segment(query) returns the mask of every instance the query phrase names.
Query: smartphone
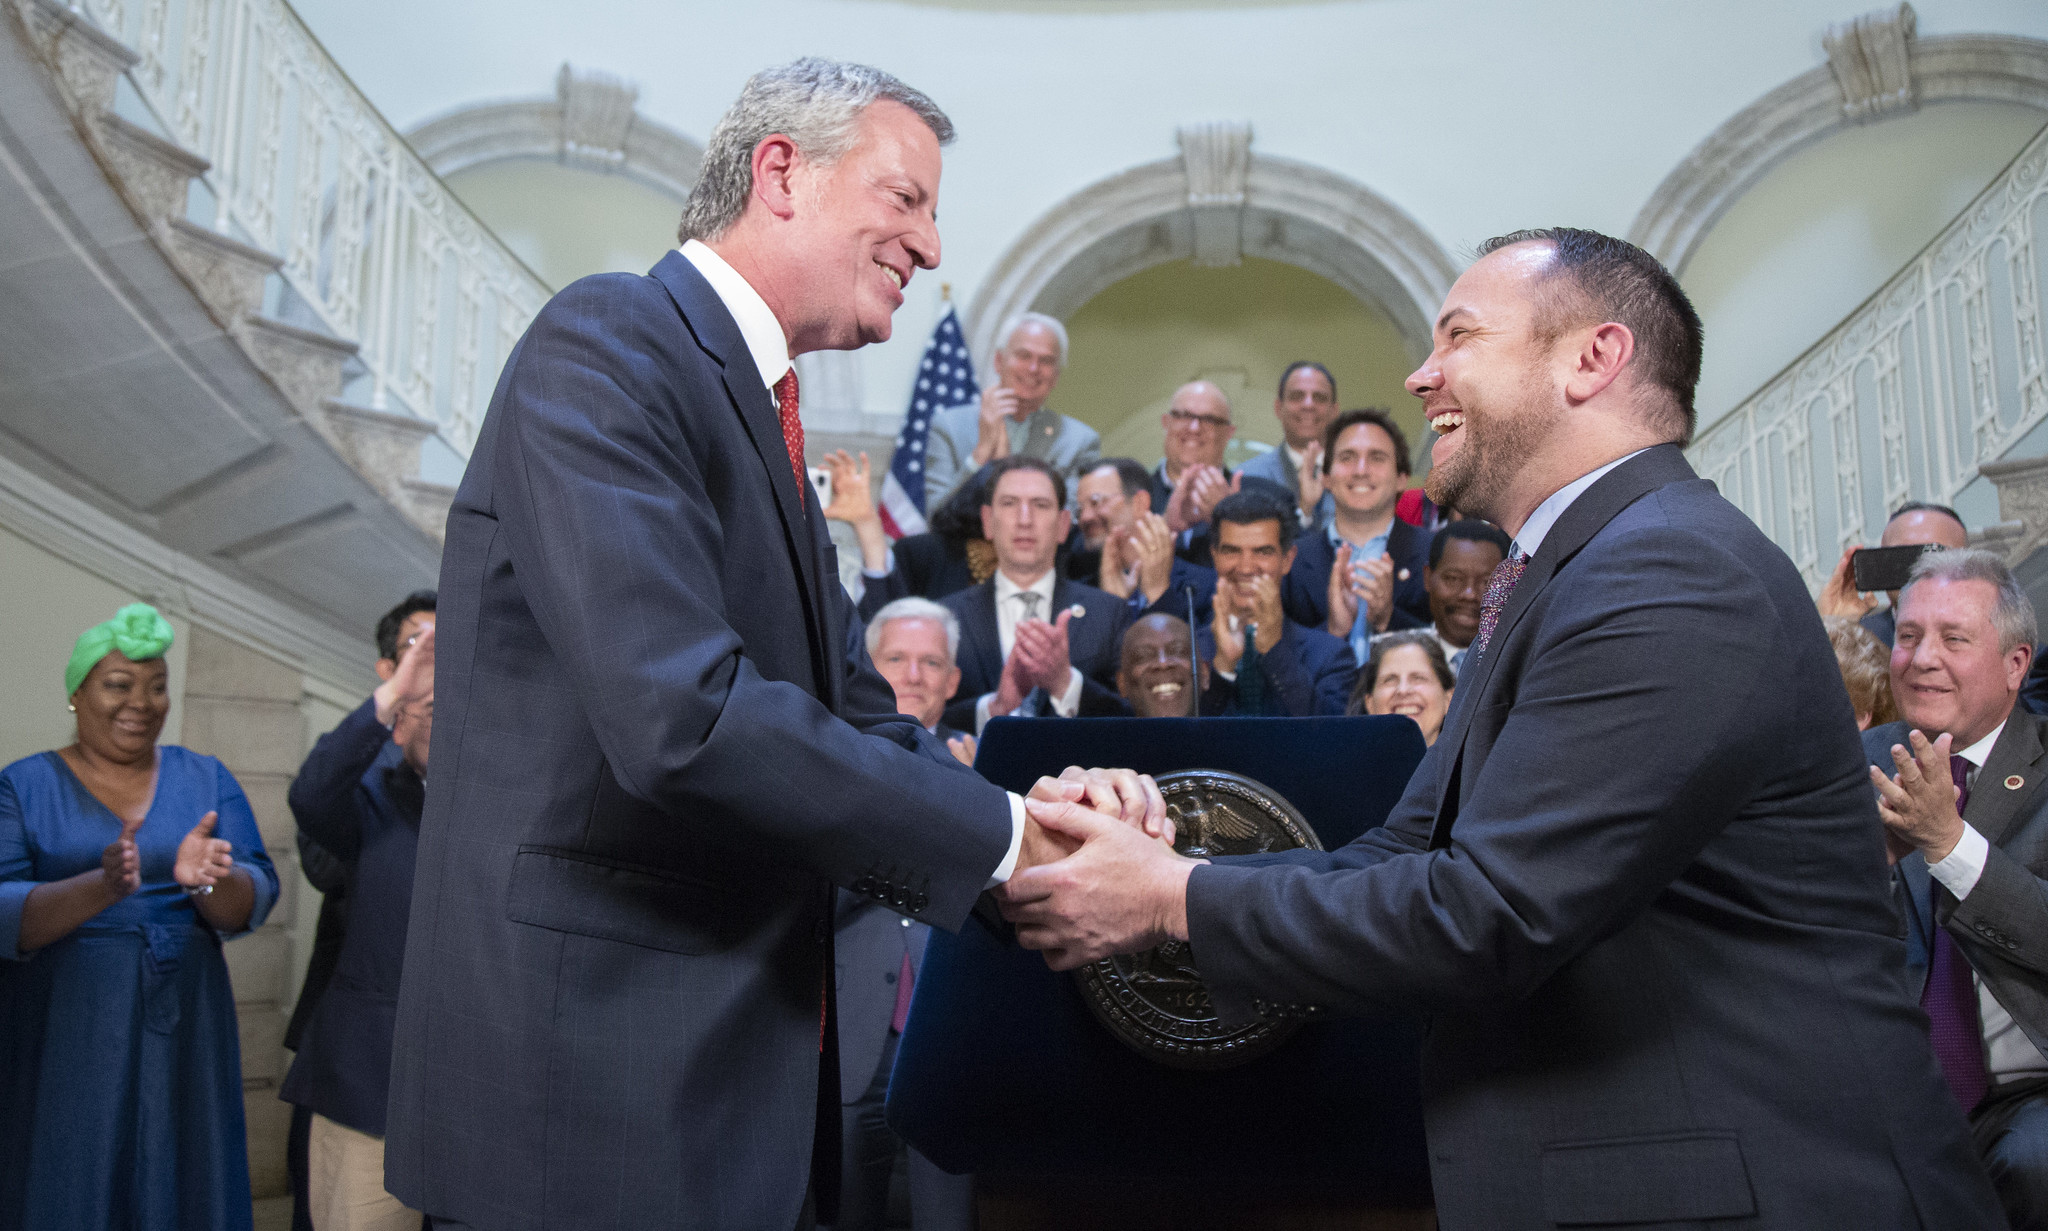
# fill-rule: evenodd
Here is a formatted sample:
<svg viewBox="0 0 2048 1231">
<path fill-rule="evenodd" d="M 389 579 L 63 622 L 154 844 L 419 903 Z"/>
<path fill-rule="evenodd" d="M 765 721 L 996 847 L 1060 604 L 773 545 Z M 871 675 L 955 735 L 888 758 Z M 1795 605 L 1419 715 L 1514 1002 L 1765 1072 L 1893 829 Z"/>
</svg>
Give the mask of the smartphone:
<svg viewBox="0 0 2048 1231">
<path fill-rule="evenodd" d="M 820 508 L 829 508 L 832 502 L 832 478 L 830 470 L 820 467 L 807 467 L 808 476 L 820 502 Z"/>
<path fill-rule="evenodd" d="M 1926 551 L 1939 549 L 1934 543 L 1861 549 L 1852 554 L 1851 563 L 1855 587 L 1860 592 L 1895 591 L 1903 588 L 1915 564 Z"/>
</svg>

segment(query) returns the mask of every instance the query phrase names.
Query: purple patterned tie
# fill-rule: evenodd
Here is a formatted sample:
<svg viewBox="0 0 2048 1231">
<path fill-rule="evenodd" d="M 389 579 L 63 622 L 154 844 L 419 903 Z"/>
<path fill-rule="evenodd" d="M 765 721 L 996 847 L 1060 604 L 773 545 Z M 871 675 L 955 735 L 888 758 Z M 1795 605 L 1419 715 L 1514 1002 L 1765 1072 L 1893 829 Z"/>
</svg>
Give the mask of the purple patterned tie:
<svg viewBox="0 0 2048 1231">
<path fill-rule="evenodd" d="M 1930 1020 L 1930 1043 L 1947 1083 L 1966 1113 L 1974 1109 L 1986 1094 L 1989 1084 L 1985 1061 L 1977 995 L 1970 966 L 1959 952 L 1945 928 L 1936 926 L 1928 978 L 1920 1001 Z M 1958 813 L 1967 806 L 1969 762 L 1959 754 L 1950 757 L 1951 777 L 1960 794 L 1957 803 Z"/>
<path fill-rule="evenodd" d="M 1491 575 L 1489 586 L 1483 598 L 1479 630 L 1471 648 L 1474 658 L 1485 650 L 1496 627 L 1502 611 L 1523 574 L 1529 559 L 1528 555 L 1518 552 L 1498 565 Z"/>
</svg>

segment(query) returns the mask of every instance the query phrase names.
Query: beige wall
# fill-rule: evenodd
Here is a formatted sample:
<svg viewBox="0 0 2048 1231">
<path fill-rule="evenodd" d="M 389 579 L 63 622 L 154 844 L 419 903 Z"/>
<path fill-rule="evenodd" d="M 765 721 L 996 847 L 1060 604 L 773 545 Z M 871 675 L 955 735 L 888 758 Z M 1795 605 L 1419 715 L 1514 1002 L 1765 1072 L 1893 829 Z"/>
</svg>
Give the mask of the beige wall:
<svg viewBox="0 0 2048 1231">
<path fill-rule="evenodd" d="M 587 274 L 617 271 L 645 273 L 674 243 L 682 205 L 663 194 L 620 176 L 580 170 L 537 159 L 514 159 L 477 166 L 446 176 L 446 184 L 544 280 L 557 289 Z"/>
<path fill-rule="evenodd" d="M 1161 455 L 1163 413 L 1175 387 L 1197 377 L 1214 380 L 1232 396 L 1238 430 L 1230 457 L 1234 463 L 1250 455 L 1239 442 L 1277 443 L 1282 437 L 1271 407 L 1279 373 L 1294 359 L 1316 359 L 1333 370 L 1343 407 L 1375 405 L 1392 408 L 1419 452 L 1425 442 L 1418 404 L 1401 385 L 1414 366 L 1387 317 L 1326 279 L 1284 263 L 1247 258 L 1240 266 L 1208 269 L 1183 261 L 1154 267 L 1117 283 L 1093 298 L 1066 321 L 1073 355 L 1050 404 L 1092 425 L 1103 435 L 1105 455 L 1130 455 L 1151 466 Z"/>
</svg>

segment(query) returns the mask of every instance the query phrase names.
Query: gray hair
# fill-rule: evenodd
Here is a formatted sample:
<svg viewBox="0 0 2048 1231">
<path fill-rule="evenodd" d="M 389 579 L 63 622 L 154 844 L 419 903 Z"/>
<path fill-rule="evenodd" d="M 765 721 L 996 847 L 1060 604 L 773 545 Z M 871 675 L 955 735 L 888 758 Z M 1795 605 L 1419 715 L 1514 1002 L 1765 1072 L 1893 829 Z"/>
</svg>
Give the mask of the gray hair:
<svg viewBox="0 0 2048 1231">
<path fill-rule="evenodd" d="M 862 65 L 809 57 L 759 72 L 747 81 L 738 99 L 712 129 L 697 181 L 688 198 L 679 229 L 679 241 L 716 239 L 740 218 L 753 189 L 752 158 L 758 143 L 775 133 L 788 136 L 808 161 L 828 166 L 854 148 L 859 120 L 866 108 L 879 101 L 893 101 L 910 108 L 944 146 L 955 137 L 952 122 L 929 97 L 883 71 Z"/>
<path fill-rule="evenodd" d="M 1063 369 L 1067 361 L 1069 342 L 1067 332 L 1062 322 L 1051 316 L 1040 312 L 1030 311 L 1017 314 L 1007 320 L 999 336 L 1002 340 L 997 349 L 1001 351 L 1006 351 L 1015 335 L 1020 329 L 1028 325 L 1040 326 L 1052 334 L 1058 345 L 1058 365 Z"/>
<path fill-rule="evenodd" d="M 937 621 L 945 631 L 949 663 L 957 661 L 957 652 L 961 634 L 961 626 L 955 614 L 943 605 L 921 597 L 905 597 L 891 602 L 881 608 L 869 622 L 865 632 L 865 643 L 870 659 L 877 653 L 884 627 L 894 621 L 906 619 L 927 619 Z"/>
<path fill-rule="evenodd" d="M 2033 605 L 1999 555 L 1977 547 L 1929 550 L 1916 562 L 1900 595 L 1901 608 L 1908 591 L 1921 581 L 1983 581 L 1992 584 L 1997 596 L 1991 619 L 1999 634 L 2001 655 L 2020 645 L 2034 646 L 2037 639 L 2037 619 Z"/>
</svg>

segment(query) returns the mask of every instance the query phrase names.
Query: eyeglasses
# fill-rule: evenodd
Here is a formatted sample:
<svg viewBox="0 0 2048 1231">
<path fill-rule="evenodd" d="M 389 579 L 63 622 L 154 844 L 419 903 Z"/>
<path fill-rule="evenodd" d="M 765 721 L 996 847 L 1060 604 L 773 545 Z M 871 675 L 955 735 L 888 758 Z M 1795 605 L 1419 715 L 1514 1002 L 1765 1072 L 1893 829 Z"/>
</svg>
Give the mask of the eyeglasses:
<svg viewBox="0 0 2048 1231">
<path fill-rule="evenodd" d="M 1226 417 L 1209 415 L 1202 415 L 1177 409 L 1172 409 L 1167 412 L 1167 417 L 1179 426 L 1196 425 L 1197 430 L 1217 430 L 1226 429 L 1232 426 L 1232 420 Z"/>
</svg>

